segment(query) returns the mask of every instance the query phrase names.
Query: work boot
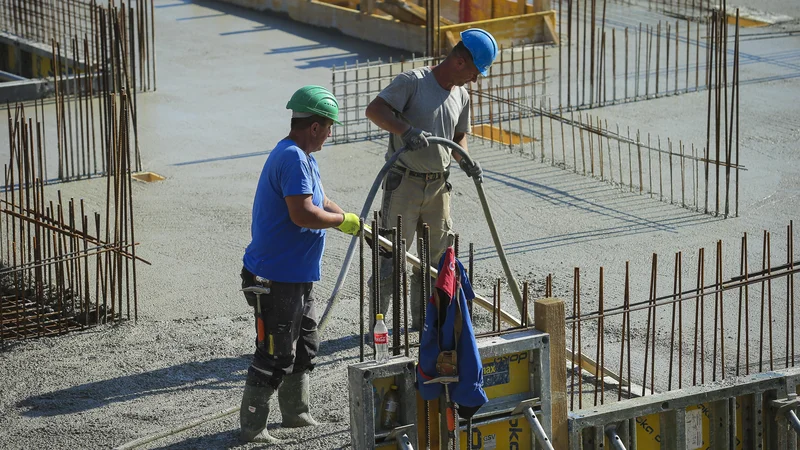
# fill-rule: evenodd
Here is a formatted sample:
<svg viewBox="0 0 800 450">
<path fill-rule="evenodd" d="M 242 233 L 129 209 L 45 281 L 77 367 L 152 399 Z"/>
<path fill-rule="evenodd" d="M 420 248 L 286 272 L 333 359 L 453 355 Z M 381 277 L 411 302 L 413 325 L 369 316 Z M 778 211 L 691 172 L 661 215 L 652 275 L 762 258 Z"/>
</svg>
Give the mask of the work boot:
<svg viewBox="0 0 800 450">
<path fill-rule="evenodd" d="M 309 373 L 305 372 L 285 375 L 278 391 L 279 404 L 283 419 L 281 427 L 292 428 L 310 426 L 316 426 L 320 424 L 311 416 L 309 408 Z"/>
<path fill-rule="evenodd" d="M 269 401 L 276 391 L 270 386 L 258 386 L 247 384 L 246 383 L 240 409 L 240 423 L 241 427 L 240 436 L 241 440 L 247 442 L 253 442 L 277 444 L 286 442 L 269 435 L 266 426 L 269 413 Z"/>
</svg>

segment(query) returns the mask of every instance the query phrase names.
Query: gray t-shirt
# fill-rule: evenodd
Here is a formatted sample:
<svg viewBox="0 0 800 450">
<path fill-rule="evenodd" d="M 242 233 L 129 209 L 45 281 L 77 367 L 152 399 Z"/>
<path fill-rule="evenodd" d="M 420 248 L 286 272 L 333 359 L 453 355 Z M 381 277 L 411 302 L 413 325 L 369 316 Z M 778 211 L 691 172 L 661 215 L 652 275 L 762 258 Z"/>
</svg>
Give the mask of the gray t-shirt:
<svg viewBox="0 0 800 450">
<path fill-rule="evenodd" d="M 430 67 L 425 67 L 404 72 L 397 76 L 378 96 L 384 100 L 398 113 L 401 119 L 415 127 L 431 133 L 435 136 L 453 140 L 455 133 L 468 133 L 470 128 L 469 92 L 462 86 L 455 86 L 449 91 L 442 88 L 437 81 Z M 449 148 L 437 144 L 411 152 L 403 152 L 398 161 L 399 165 L 417 172 L 426 173 L 443 172 L 450 164 L 451 157 Z M 400 136 L 391 134 L 386 159 L 404 145 Z"/>
</svg>

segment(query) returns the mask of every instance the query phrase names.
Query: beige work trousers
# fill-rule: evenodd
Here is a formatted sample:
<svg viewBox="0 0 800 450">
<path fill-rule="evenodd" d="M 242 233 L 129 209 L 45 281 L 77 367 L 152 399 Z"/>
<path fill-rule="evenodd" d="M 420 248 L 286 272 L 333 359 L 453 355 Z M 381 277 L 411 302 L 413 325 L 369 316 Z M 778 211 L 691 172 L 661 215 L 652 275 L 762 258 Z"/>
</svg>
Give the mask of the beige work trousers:
<svg viewBox="0 0 800 450">
<path fill-rule="evenodd" d="M 430 180 L 417 176 L 410 175 L 408 170 L 395 167 L 389 171 L 383 185 L 383 200 L 381 212 L 381 227 L 385 229 L 396 227 L 398 215 L 402 216 L 403 237 L 406 241 L 406 251 L 410 250 L 417 239 L 423 237 L 423 224 L 428 224 L 430 231 L 430 261 L 435 267 L 446 248 L 454 244 L 454 236 L 450 214 L 450 193 L 451 187 L 445 176 Z M 379 313 L 386 315 L 394 290 L 393 261 L 389 258 L 381 258 Z M 411 278 L 409 289 L 409 305 L 412 328 L 422 329 L 420 285 L 420 270 L 414 269 Z M 373 322 L 375 317 L 373 301 L 373 280 L 369 279 L 370 292 L 369 311 Z M 422 253 L 417 247 L 417 255 Z"/>
</svg>

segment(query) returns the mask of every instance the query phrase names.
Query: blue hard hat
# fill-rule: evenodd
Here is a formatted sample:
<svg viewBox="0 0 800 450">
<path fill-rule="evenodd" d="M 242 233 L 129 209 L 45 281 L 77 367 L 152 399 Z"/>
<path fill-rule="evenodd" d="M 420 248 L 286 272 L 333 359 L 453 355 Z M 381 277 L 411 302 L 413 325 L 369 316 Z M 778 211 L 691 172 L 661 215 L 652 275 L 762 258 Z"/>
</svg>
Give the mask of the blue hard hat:
<svg viewBox="0 0 800 450">
<path fill-rule="evenodd" d="M 474 63 L 483 76 L 487 76 L 489 68 L 497 56 L 498 50 L 498 46 L 496 41 L 490 33 L 482 29 L 476 28 L 472 28 L 461 32 L 460 37 L 465 46 L 470 52 L 473 58 Z"/>
</svg>

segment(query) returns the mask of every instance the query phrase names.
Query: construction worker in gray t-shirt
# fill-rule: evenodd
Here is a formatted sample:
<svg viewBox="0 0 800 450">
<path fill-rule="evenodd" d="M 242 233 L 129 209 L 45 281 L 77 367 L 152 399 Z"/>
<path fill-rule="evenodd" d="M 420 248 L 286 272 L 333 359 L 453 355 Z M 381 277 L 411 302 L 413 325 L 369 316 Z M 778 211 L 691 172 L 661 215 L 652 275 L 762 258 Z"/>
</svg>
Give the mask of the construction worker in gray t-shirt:
<svg viewBox="0 0 800 450">
<path fill-rule="evenodd" d="M 441 63 L 433 67 L 418 68 L 399 74 L 366 108 L 366 116 L 379 127 L 391 133 L 386 159 L 399 149 L 405 147 L 405 151 L 388 173 L 383 183 L 383 202 L 381 210 L 381 228 L 391 229 L 400 214 L 403 218 L 403 235 L 408 251 L 414 241 L 414 233 L 421 237 L 422 224 L 426 223 L 430 226 L 431 242 L 430 255 L 433 265 L 437 264 L 444 250 L 453 243 L 452 221 L 450 215 L 450 185 L 447 180 L 452 157 L 470 177 L 480 177 L 482 172 L 478 164 L 469 165 L 446 147 L 428 142 L 427 136 L 435 136 L 452 140 L 466 150 L 468 146 L 466 136 L 470 129 L 470 98 L 464 84 L 476 81 L 479 74 L 485 77 L 498 52 L 497 43 L 491 34 L 482 29 L 472 28 L 461 33 L 461 40 Z M 386 313 L 393 290 L 393 268 L 391 259 L 383 258 L 381 264 L 380 312 L 370 311 L 373 318 L 376 313 Z M 419 329 L 422 325 L 419 296 L 411 295 L 412 328 Z M 412 276 L 412 286 L 419 287 L 420 275 L 416 270 Z"/>
</svg>

